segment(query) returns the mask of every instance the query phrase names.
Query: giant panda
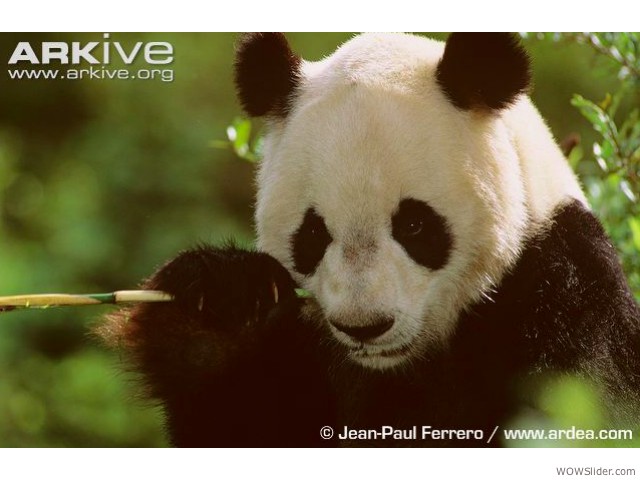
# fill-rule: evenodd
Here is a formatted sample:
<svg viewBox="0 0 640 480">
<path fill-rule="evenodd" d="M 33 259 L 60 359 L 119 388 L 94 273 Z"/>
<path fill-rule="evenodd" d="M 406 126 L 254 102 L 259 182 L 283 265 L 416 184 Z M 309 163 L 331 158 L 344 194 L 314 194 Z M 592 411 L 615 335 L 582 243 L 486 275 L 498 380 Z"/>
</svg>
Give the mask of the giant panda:
<svg viewBox="0 0 640 480">
<path fill-rule="evenodd" d="M 530 61 L 515 36 L 502 33 L 453 33 L 445 43 L 409 34 L 365 34 L 354 37 L 322 61 L 306 62 L 293 52 L 283 34 L 261 33 L 243 35 L 237 46 L 235 77 L 239 99 L 247 115 L 265 119 L 264 149 L 257 177 L 257 249 L 251 252 L 230 244 L 216 247 L 207 244 L 179 254 L 147 280 L 144 287 L 170 292 L 175 302 L 143 305 L 113 314 L 101 328 L 102 335 L 125 350 L 131 367 L 140 374 L 146 393 L 164 407 L 168 436 L 174 446 L 334 446 L 395 445 L 426 446 L 501 445 L 501 436 L 489 434 L 531 403 L 518 386 L 541 375 L 576 375 L 599 384 L 609 405 L 638 403 L 640 387 L 640 313 L 622 273 L 614 248 L 588 206 L 581 187 L 529 97 Z M 421 437 L 423 426 L 436 430 L 462 430 L 474 433 Z M 366 436 L 385 427 L 397 429 L 392 437 Z M 296 288 L 306 289 L 312 298 L 298 299 Z M 639 417 L 625 417 L 637 426 Z"/>
</svg>

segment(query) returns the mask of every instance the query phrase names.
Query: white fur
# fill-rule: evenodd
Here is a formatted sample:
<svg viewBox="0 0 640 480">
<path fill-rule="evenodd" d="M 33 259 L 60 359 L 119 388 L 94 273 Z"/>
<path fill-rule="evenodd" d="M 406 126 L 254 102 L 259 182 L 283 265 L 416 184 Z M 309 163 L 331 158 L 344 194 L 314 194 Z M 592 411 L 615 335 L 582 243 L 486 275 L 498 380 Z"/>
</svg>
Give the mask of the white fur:
<svg viewBox="0 0 640 480">
<path fill-rule="evenodd" d="M 282 262 L 301 285 L 313 293 L 323 316 L 336 316 L 345 324 L 356 324 L 370 312 L 381 312 L 395 317 L 394 327 L 370 344 L 358 344 L 334 328 L 336 338 L 353 349 L 352 359 L 372 368 L 387 368 L 423 354 L 435 342 L 447 341 L 462 310 L 490 293 L 517 259 L 526 236 L 547 219 L 553 208 L 570 196 L 585 201 L 578 184 L 537 111 L 525 96 L 507 111 L 495 114 L 459 111 L 447 100 L 433 77 L 444 43 L 403 34 L 364 34 L 349 41 L 328 58 L 316 63 L 303 63 L 303 81 L 288 118 L 270 124 L 258 179 L 257 224 L 258 246 Z M 446 219 L 454 236 L 454 247 L 446 267 L 434 272 L 415 263 L 391 236 L 391 217 L 401 199 L 409 197 L 425 201 Z M 333 239 L 314 274 L 306 277 L 294 272 L 290 241 L 309 206 L 314 206 L 325 222 Z"/>
</svg>

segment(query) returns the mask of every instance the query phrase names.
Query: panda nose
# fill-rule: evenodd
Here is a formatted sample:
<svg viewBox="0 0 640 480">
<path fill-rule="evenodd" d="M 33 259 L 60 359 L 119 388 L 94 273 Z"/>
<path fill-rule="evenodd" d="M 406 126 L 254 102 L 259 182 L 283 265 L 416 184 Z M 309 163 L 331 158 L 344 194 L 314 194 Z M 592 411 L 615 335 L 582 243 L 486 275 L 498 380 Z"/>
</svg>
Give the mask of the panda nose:
<svg viewBox="0 0 640 480">
<path fill-rule="evenodd" d="M 372 340 L 380 336 L 391 328 L 394 323 L 394 319 L 391 317 L 384 317 L 375 318 L 375 321 L 364 325 L 352 326 L 348 326 L 333 320 L 329 321 L 335 328 L 358 341 L 365 341 Z"/>
</svg>

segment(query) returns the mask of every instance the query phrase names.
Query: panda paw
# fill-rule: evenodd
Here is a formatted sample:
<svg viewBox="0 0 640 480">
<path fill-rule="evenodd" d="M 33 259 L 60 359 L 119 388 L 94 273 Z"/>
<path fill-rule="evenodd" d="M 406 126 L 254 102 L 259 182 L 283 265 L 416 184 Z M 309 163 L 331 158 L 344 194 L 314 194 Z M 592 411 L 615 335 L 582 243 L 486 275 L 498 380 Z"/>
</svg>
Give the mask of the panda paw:
<svg viewBox="0 0 640 480">
<path fill-rule="evenodd" d="M 213 328 L 236 330 L 249 326 L 263 324 L 269 319 L 295 307 L 297 303 L 295 292 L 295 283 L 285 268 L 276 260 L 267 254 L 239 249 L 233 246 L 222 248 L 203 246 L 182 253 L 162 267 L 146 284 L 145 288 L 165 291 L 174 296 L 175 307 L 201 325 Z"/>
<path fill-rule="evenodd" d="M 205 246 L 182 253 L 162 267 L 145 283 L 144 288 L 164 291 L 174 296 L 174 301 L 163 303 L 145 303 L 110 314 L 95 331 L 107 344 L 124 350 L 136 370 L 143 374 L 152 396 L 162 398 L 172 392 L 191 387 L 198 388 L 211 377 L 253 368 L 278 350 L 278 341 L 295 327 L 300 305 L 295 294 L 295 283 L 285 268 L 277 261 L 267 254 L 242 250 L 235 247 L 216 248 Z"/>
</svg>

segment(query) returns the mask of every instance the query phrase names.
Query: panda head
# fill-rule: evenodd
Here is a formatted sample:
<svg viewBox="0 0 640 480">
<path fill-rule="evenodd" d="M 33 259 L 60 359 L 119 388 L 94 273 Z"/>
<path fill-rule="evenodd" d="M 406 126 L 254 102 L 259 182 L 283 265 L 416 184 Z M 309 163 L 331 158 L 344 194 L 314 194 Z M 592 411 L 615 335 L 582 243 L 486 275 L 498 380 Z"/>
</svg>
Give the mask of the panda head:
<svg viewBox="0 0 640 480">
<path fill-rule="evenodd" d="M 318 62 L 306 62 L 293 53 L 282 34 L 249 34 L 239 42 L 236 64 L 236 83 L 241 103 L 248 114 L 266 118 L 264 153 L 259 172 L 256 215 L 258 247 L 277 258 L 314 297 L 316 314 L 359 365 L 380 369 L 408 364 L 450 339 L 461 311 L 490 294 L 518 257 L 525 238 L 561 199 L 568 195 L 580 196 L 580 191 L 538 114 L 524 95 L 529 83 L 529 60 L 515 37 L 508 34 L 452 34 L 445 43 L 405 34 L 364 34 L 351 39 L 330 56 Z M 531 158 L 544 153 L 547 160 L 536 166 Z"/>
</svg>

